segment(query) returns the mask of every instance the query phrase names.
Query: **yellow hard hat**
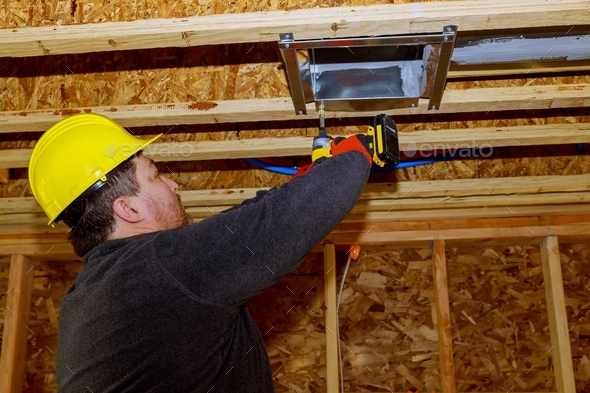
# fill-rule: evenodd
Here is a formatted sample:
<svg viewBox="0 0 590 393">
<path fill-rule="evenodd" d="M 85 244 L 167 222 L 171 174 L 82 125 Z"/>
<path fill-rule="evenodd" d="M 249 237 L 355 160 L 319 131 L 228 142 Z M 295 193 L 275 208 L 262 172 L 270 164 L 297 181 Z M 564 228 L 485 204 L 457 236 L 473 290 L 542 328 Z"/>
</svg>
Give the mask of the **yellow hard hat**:
<svg viewBox="0 0 590 393">
<path fill-rule="evenodd" d="M 75 200 L 98 181 L 106 182 L 106 175 L 120 164 L 151 143 L 158 139 L 162 134 L 148 140 L 134 137 L 121 126 L 109 118 L 96 114 L 76 114 L 60 121 L 47 130 L 36 144 L 33 150 L 28 169 L 29 180 L 32 191 L 37 201 L 49 218 L 48 225 L 52 225 L 56 218 Z"/>
</svg>

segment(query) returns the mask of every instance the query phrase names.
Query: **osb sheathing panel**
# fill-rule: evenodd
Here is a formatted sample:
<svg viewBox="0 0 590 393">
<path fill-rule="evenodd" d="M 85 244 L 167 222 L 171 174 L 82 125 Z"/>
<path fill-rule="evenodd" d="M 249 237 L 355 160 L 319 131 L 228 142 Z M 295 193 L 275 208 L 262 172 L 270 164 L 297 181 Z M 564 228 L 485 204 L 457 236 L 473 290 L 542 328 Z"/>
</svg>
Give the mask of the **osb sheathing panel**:
<svg viewBox="0 0 590 393">
<path fill-rule="evenodd" d="M 55 392 L 57 387 L 55 376 L 55 355 L 57 351 L 58 329 L 58 322 L 61 301 L 66 292 L 74 282 L 81 264 L 80 262 L 37 262 L 35 266 L 30 321 L 29 325 L 30 331 L 27 349 L 26 376 L 24 391 L 28 393 Z"/>
<path fill-rule="evenodd" d="M 448 253 L 449 275 L 449 288 L 454 339 L 456 379 L 460 391 L 469 391 L 481 384 L 489 385 L 488 391 L 508 390 L 514 385 L 513 391 L 554 391 L 552 370 L 550 368 L 551 346 L 539 249 L 526 250 L 520 247 L 511 247 L 503 250 L 487 250 L 469 249 Z"/>
<path fill-rule="evenodd" d="M 590 245 L 577 244 L 561 246 L 562 273 L 566 298 L 566 309 L 568 317 L 568 325 L 571 329 L 569 333 L 573 359 L 574 372 L 576 383 L 576 392 L 590 392 Z"/>
<path fill-rule="evenodd" d="M 550 339 L 539 248 L 514 246 L 503 248 L 477 249 L 448 249 L 447 256 L 455 367 L 458 391 L 555 391 Z M 344 288 L 339 317 L 341 332 L 345 390 L 354 392 L 367 391 L 439 391 L 439 371 L 431 255 L 430 249 L 365 253 L 357 262 L 352 262 Z M 271 361 L 277 392 L 312 392 L 325 390 L 325 342 L 322 255 L 313 255 L 308 257 L 298 270 L 255 298 L 249 305 L 265 339 Z M 577 391 L 590 391 L 590 288 L 590 249 L 588 245 L 562 245 L 561 254 L 568 317 Z M 338 253 L 338 283 L 344 270 L 345 256 Z"/>
</svg>

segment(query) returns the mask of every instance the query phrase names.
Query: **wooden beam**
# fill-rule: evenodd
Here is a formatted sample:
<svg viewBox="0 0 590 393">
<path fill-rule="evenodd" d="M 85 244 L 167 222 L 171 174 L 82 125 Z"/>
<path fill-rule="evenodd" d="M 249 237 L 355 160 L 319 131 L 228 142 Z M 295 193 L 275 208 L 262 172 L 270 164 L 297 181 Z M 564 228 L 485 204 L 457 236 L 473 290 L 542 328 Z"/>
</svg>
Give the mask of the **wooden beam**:
<svg viewBox="0 0 590 393">
<path fill-rule="evenodd" d="M 21 392 L 24 384 L 27 339 L 29 332 L 28 328 L 34 272 L 32 261 L 22 255 L 12 255 L 10 266 L 4 325 L 0 363 L 0 392 L 9 393 Z"/>
<path fill-rule="evenodd" d="M 7 255 L 18 254 L 23 255 L 35 260 L 40 261 L 75 260 L 79 260 L 83 259 L 74 254 L 73 248 L 69 242 L 60 241 L 52 243 L 43 243 L 32 239 L 32 243 L 21 242 L 10 244 L 0 244 L 0 255 Z"/>
<path fill-rule="evenodd" d="M 350 214 L 334 229 L 333 233 L 359 232 L 372 230 L 385 232 L 390 231 L 461 229 L 462 228 L 504 228 L 513 227 L 559 225 L 586 223 L 590 222 L 590 204 L 583 205 L 540 205 L 506 208 L 506 206 L 491 208 L 468 208 L 420 210 L 400 210 L 393 212 L 384 211 L 361 214 Z M 20 239 L 53 239 L 66 240 L 69 229 L 61 223 L 54 228 L 46 225 L 47 218 L 41 213 L 37 213 L 37 217 L 33 219 L 22 220 L 20 214 L 8 215 L 0 215 L 0 243 L 8 244 Z M 196 223 L 228 208 L 211 206 L 206 208 L 190 208 L 186 210 Z M 7 223 L 13 215 L 14 219 Z"/>
<path fill-rule="evenodd" d="M 397 183 L 383 183 L 369 184 L 361 196 L 361 200 L 385 199 L 438 198 L 445 198 L 449 196 L 486 196 L 518 194 L 533 194 L 567 192 L 581 192 L 590 190 L 590 174 L 582 174 L 578 175 L 556 176 L 538 176 L 493 178 L 465 179 L 401 182 Z M 230 189 L 226 190 L 203 190 L 203 194 L 199 195 L 194 190 L 195 196 L 189 191 L 180 192 L 181 197 L 188 202 L 188 206 L 201 206 L 205 203 L 212 204 L 223 204 L 227 201 L 236 200 L 246 194 L 255 194 L 258 189 Z M 224 203 L 218 203 L 221 199 Z"/>
<path fill-rule="evenodd" d="M 0 166 L 0 184 L 7 183 L 9 179 L 9 172 L 8 168 L 1 168 Z"/>
<path fill-rule="evenodd" d="M 325 303 L 326 308 L 325 313 L 326 339 L 326 377 L 327 393 L 339 393 L 339 352 L 338 348 L 339 342 L 337 334 L 338 330 L 337 324 L 339 323 L 337 313 L 336 284 L 336 265 L 335 246 L 331 243 L 324 243 Z"/>
<path fill-rule="evenodd" d="M 521 225 L 550 225 L 552 220 L 560 220 L 564 223 L 575 223 L 588 222 L 590 215 L 590 204 L 546 205 L 523 206 L 507 208 L 501 204 L 491 208 L 485 207 L 438 209 L 398 209 L 388 212 L 384 210 L 365 213 L 354 213 L 347 215 L 337 229 L 341 232 L 340 228 L 350 228 L 361 223 L 368 223 L 379 226 L 385 226 L 391 223 L 400 222 L 399 229 L 410 228 L 419 229 L 443 227 L 450 225 L 455 228 L 474 227 L 478 225 L 487 227 L 492 226 L 504 227 L 519 226 L 514 223 L 524 223 Z M 30 219 L 23 223 L 20 214 L 0 216 L 0 238 L 13 238 L 44 234 L 54 236 L 59 234 L 63 235 L 70 230 L 64 225 L 59 223 L 54 229 L 46 225 L 47 220 L 42 213 L 38 213 L 34 219 Z M 186 208 L 187 213 L 197 222 L 208 218 L 229 208 L 228 206 L 212 206 L 205 208 Z"/>
<path fill-rule="evenodd" d="M 466 148 L 517 146 L 547 145 L 573 143 L 585 143 L 590 142 L 590 123 L 576 123 L 574 124 L 549 124 L 525 126 L 491 127 L 475 127 L 471 129 L 453 129 L 432 131 L 427 129 L 413 132 L 400 132 L 400 150 L 405 151 L 425 151 L 440 148 L 442 143 L 446 149 L 453 148 L 459 149 Z"/>
<path fill-rule="evenodd" d="M 543 176 L 533 177 L 468 179 L 404 182 L 392 184 L 368 184 L 351 213 L 350 217 L 382 212 L 384 221 L 396 216 L 398 212 L 413 210 L 411 219 L 420 219 L 421 217 L 452 218 L 444 213 L 428 212 L 423 215 L 418 214 L 420 210 L 454 211 L 458 208 L 465 210 L 464 218 L 564 214 L 583 214 L 588 212 L 586 205 L 590 200 L 590 196 L 587 191 L 590 175 L 570 175 L 568 176 Z M 245 189 L 201 190 L 179 192 L 186 210 L 195 218 L 205 218 L 238 204 L 254 196 L 256 192 L 267 188 L 249 188 Z M 6 225 L 27 223 L 44 225 L 47 220 L 33 197 L 0 198 L 0 225 Z M 493 207 L 503 207 L 499 211 Z M 377 220 L 376 216 L 370 220 Z"/>
<path fill-rule="evenodd" d="M 126 127 L 189 124 L 232 123 L 266 121 L 285 121 L 301 119 L 318 119 L 314 104 L 308 104 L 308 115 L 296 115 L 290 97 L 279 98 L 198 102 L 91 107 L 0 112 L 0 133 L 15 132 L 44 131 L 56 122 L 72 114 L 86 112 L 98 113 L 109 117 Z M 407 115 L 485 112 L 581 107 L 590 106 L 590 84 L 574 84 L 506 87 L 474 88 L 466 90 L 446 90 L 439 110 L 429 110 L 427 100 L 421 100 L 417 107 L 383 111 L 390 115 Z M 375 112 L 328 112 L 327 118 L 364 117 L 373 117 Z"/>
<path fill-rule="evenodd" d="M 455 247 L 462 246 L 481 247 L 510 244 L 517 244 L 528 245 L 539 244 L 545 236 L 555 234 L 570 242 L 580 242 L 587 241 L 590 236 L 590 223 L 581 223 L 565 225 L 546 225 L 498 228 L 460 229 L 391 231 L 377 232 L 373 230 L 368 233 L 364 232 L 350 233 L 331 233 L 325 239 L 337 245 L 345 245 L 354 243 L 383 247 L 431 248 L 433 238 L 444 239 L 448 247 Z"/>
<path fill-rule="evenodd" d="M 443 25 L 454 24 L 459 26 L 460 31 L 472 31 L 538 27 L 541 19 L 544 26 L 566 26 L 587 24 L 586 13 L 588 9 L 587 0 L 530 0 L 523 4 L 508 0 L 471 0 L 467 1 L 435 2 L 420 4 L 404 4 L 349 7 L 303 9 L 223 15 L 198 16 L 179 19 L 154 19 L 129 22 L 112 22 L 64 26 L 7 28 L 0 31 L 0 57 L 18 57 L 166 47 L 180 47 L 234 43 L 278 41 L 278 33 L 292 32 L 297 40 L 442 32 Z"/>
<path fill-rule="evenodd" d="M 590 223 L 590 204 L 582 205 L 555 206 L 539 205 L 508 209 L 504 206 L 492 209 L 484 208 L 470 208 L 422 210 L 401 210 L 389 213 L 385 211 L 363 214 L 349 214 L 340 224 L 336 226 L 332 233 L 345 233 L 366 232 L 370 230 L 379 232 L 398 231 L 439 230 L 474 228 L 504 228 L 530 226 L 543 226 Z M 44 215 L 38 214 L 37 220 L 19 220 L 20 215 L 0 215 L 0 244 L 8 244 L 20 239 L 41 239 L 66 240 L 69 230 L 65 225 L 61 224 L 53 228 L 46 225 L 47 220 Z M 196 223 L 210 217 L 212 213 L 217 214 L 228 207 L 188 208 L 187 211 Z M 16 223 L 5 223 L 6 217 L 15 216 Z"/>
<path fill-rule="evenodd" d="M 455 373 L 453 355 L 452 342 L 451 323 L 448 292 L 447 267 L 445 252 L 445 241 L 438 239 L 433 241 L 433 263 L 434 283 L 436 296 L 437 324 L 439 354 L 439 358 L 441 389 L 441 393 L 456 393 Z"/>
<path fill-rule="evenodd" d="M 555 381 L 557 389 L 559 393 L 574 393 L 576 392 L 570 344 L 569 327 L 567 316 L 562 274 L 559 245 L 557 236 L 552 235 L 546 237 L 541 244 L 541 256 L 543 271 L 548 315 L 552 348 L 552 353 L 555 375 Z"/>
<path fill-rule="evenodd" d="M 460 218 L 468 219 L 570 216 L 574 222 L 583 222 L 582 215 L 590 214 L 590 196 L 587 190 L 590 183 L 590 175 L 524 177 L 518 178 L 469 179 L 407 182 L 387 184 L 369 184 L 348 216 L 344 219 L 343 223 L 368 222 L 381 222 L 423 220 L 456 220 L 460 208 Z M 68 230 L 65 225 L 59 224 L 54 228 L 46 226 L 47 219 L 33 197 L 19 198 L 0 198 L 0 236 L 34 234 L 65 234 Z M 196 220 L 201 220 L 223 211 L 252 197 L 262 188 L 202 190 L 178 192 L 188 213 Z"/>
<path fill-rule="evenodd" d="M 536 205 L 580 204 L 584 204 L 590 202 L 589 192 L 540 193 L 536 195 L 520 193 L 513 195 L 462 196 L 430 197 L 397 198 L 373 200 L 365 199 L 358 201 L 351 214 L 358 214 L 376 212 L 389 212 L 388 214 L 411 210 L 433 210 L 478 208 L 502 206 L 505 211 L 506 215 L 522 216 L 523 214 L 530 215 L 530 208 L 523 211 L 520 207 L 528 207 Z M 543 214 L 543 210 L 539 209 L 537 214 Z M 544 196 L 546 199 L 541 200 Z M 430 213 L 435 215 L 438 213 Z"/>
<path fill-rule="evenodd" d="M 369 184 L 361 196 L 361 200 L 370 199 L 403 199 L 456 196 L 485 196 L 519 194 L 533 194 L 563 192 L 581 192 L 590 190 L 590 174 L 582 174 L 578 175 L 558 176 L 539 176 L 517 177 L 443 180 Z M 233 202 L 245 194 L 255 194 L 258 189 L 230 189 L 226 190 L 209 190 L 193 191 L 194 195 L 189 191 L 180 192 L 181 197 L 187 201 L 187 206 L 204 206 L 203 203 L 218 205 L 228 200 Z"/>
<path fill-rule="evenodd" d="M 567 240 L 587 240 L 590 209 L 588 192 L 590 175 L 582 175 L 426 181 L 368 185 L 354 209 L 332 233 L 329 239 L 339 244 L 359 243 L 391 246 L 428 247 L 432 238 L 446 239 L 448 244 L 479 242 L 483 245 L 502 244 L 508 239 L 521 239 L 531 244 L 550 234 L 553 229 Z M 58 225 L 54 230 L 46 225 L 46 219 L 34 199 L 30 198 L 0 198 L 0 255 L 19 253 L 45 259 L 80 259 L 72 254 L 71 246 L 65 241 L 66 226 Z M 181 192 L 188 213 L 198 221 L 209 217 L 254 196 L 259 188 L 243 189 L 205 190 Z M 472 227 L 483 228 L 473 232 Z M 364 235 L 370 229 L 369 236 Z"/>
<path fill-rule="evenodd" d="M 371 207 L 371 201 L 367 207 L 361 199 L 343 222 L 385 222 L 401 220 L 407 221 L 416 220 L 436 220 L 453 219 L 459 217 L 466 219 L 485 218 L 517 217 L 569 215 L 577 216 L 590 214 L 590 197 L 582 193 L 559 193 L 559 198 L 550 196 L 552 194 L 528 195 L 518 195 L 456 198 L 464 202 L 453 203 L 454 198 L 446 199 L 441 203 L 442 198 L 426 198 L 422 200 L 418 197 L 413 199 L 397 200 L 384 200 L 388 203 L 381 204 Z M 36 213 L 22 213 L 0 214 L 0 232 L 4 234 L 15 233 L 27 233 L 26 228 L 40 228 L 35 233 L 67 233 L 67 227 L 60 223 L 54 228 L 47 226 L 47 219 L 43 212 Z M 184 203 L 186 210 L 195 220 L 204 219 L 228 209 L 234 205 L 214 205 L 191 207 L 190 201 Z M 1 230 L 13 225 L 14 233 Z M 546 196 L 548 200 L 541 200 Z M 17 229 L 24 228 L 24 232 Z"/>
<path fill-rule="evenodd" d="M 444 149 L 455 151 L 468 148 L 482 148 L 512 146 L 524 146 L 561 144 L 590 143 L 590 123 L 576 123 L 574 124 L 548 124 L 540 125 L 439 130 L 434 132 L 427 130 L 408 132 L 400 132 L 400 151 L 416 151 L 415 157 L 428 158 L 432 157 L 431 150 Z M 172 142 L 156 143 L 148 146 L 143 150 L 146 156 L 158 162 L 251 158 L 268 157 L 309 156 L 312 137 L 287 137 L 285 138 L 259 138 L 238 140 L 184 142 Z M 14 149 L 3 151 L 0 161 L 0 168 L 12 168 L 27 167 L 33 149 Z"/>
<path fill-rule="evenodd" d="M 473 218 L 466 218 L 461 214 L 462 210 L 455 210 L 455 217 L 442 219 L 437 217 L 437 211 L 431 211 L 432 215 L 431 217 L 422 216 L 422 219 L 411 219 L 413 211 L 405 212 L 408 217 L 392 217 L 387 221 L 344 221 L 336 226 L 332 232 L 333 234 L 367 232 L 370 230 L 378 232 L 433 230 L 467 229 L 468 228 L 476 229 L 489 228 L 505 228 L 559 225 L 564 225 L 590 223 L 590 214 L 585 214 L 530 216 L 515 217 L 515 216 L 497 218 L 495 217 Z"/>
<path fill-rule="evenodd" d="M 578 211 L 584 215 L 590 213 L 588 205 L 573 204 L 571 205 L 559 205 L 525 206 L 514 208 L 506 208 L 506 206 L 451 209 L 410 210 L 384 211 L 354 214 L 349 214 L 343 221 L 343 223 L 356 223 L 360 222 L 373 223 L 381 223 L 394 222 L 400 220 L 452 220 L 458 217 L 465 219 L 490 218 L 523 217 L 541 217 L 541 225 L 544 225 L 544 217 L 571 215 L 578 217 L 574 212 Z"/>
<path fill-rule="evenodd" d="M 424 209 L 426 205 L 418 202 L 424 201 L 432 205 L 431 208 L 445 208 L 453 205 L 453 198 L 474 197 L 483 197 L 476 200 L 479 206 L 495 206 L 504 204 L 517 205 L 520 198 L 526 199 L 526 203 L 535 205 L 555 203 L 562 204 L 587 202 L 586 195 L 590 188 L 590 173 L 564 176 L 535 176 L 494 178 L 462 179 L 368 184 L 360 197 L 361 205 L 366 206 L 376 205 L 375 211 L 388 210 L 393 206 L 389 203 L 397 203 L 391 213 L 399 209 L 409 210 L 417 208 Z M 229 189 L 178 191 L 186 208 L 198 207 L 233 206 L 255 196 L 257 192 L 269 188 L 237 188 Z M 33 197 L 13 197 L 9 198 L 0 198 L 0 214 L 28 214 L 42 211 Z M 459 203 L 456 207 L 466 207 L 462 203 L 468 203 L 469 199 L 455 199 Z M 497 205 L 492 201 L 498 200 Z"/>
<path fill-rule="evenodd" d="M 510 244 L 531 245 L 538 245 L 547 235 L 558 235 L 563 243 L 578 243 L 587 242 L 590 238 L 590 223 L 552 223 L 548 225 L 540 225 L 497 228 L 467 228 L 435 230 L 431 229 L 409 230 L 400 231 L 394 230 L 389 230 L 378 232 L 374 230 L 358 232 L 334 232 L 328 235 L 325 240 L 333 243 L 337 246 L 345 246 L 347 251 L 350 244 L 355 243 L 361 244 L 366 249 L 386 249 L 427 248 L 431 247 L 433 238 L 443 239 L 448 247 L 479 247 L 498 246 Z M 0 255 L 22 254 L 37 260 L 55 261 L 60 260 L 81 260 L 73 252 L 71 245 L 62 239 L 38 239 L 32 236 L 26 238 L 12 239 L 0 239 Z M 313 252 L 322 252 L 323 248 L 317 247 Z"/>
</svg>

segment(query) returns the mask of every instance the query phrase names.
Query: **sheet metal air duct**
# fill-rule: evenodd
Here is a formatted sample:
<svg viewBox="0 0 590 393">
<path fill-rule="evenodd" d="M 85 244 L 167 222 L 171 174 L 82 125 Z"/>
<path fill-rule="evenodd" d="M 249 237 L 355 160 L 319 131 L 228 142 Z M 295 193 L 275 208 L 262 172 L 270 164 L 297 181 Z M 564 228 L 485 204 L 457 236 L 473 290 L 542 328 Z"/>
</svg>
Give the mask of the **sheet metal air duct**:
<svg viewBox="0 0 590 393">
<path fill-rule="evenodd" d="M 316 108 L 321 101 L 327 111 L 377 111 L 416 106 L 420 98 L 429 99 L 428 107 L 433 110 L 438 109 L 443 95 L 448 70 L 457 34 L 457 26 L 445 26 L 442 33 L 436 34 L 375 37 L 296 41 L 292 33 L 281 33 L 279 45 L 285 64 L 293 102 L 296 114 L 307 114 L 306 103 L 316 102 Z"/>
</svg>

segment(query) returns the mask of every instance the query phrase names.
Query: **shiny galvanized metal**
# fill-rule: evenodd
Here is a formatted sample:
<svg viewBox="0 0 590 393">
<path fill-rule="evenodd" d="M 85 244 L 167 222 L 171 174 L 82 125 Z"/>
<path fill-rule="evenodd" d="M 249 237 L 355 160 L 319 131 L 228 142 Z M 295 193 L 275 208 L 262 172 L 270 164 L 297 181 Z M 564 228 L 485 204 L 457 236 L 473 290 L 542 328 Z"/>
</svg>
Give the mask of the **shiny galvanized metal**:
<svg viewBox="0 0 590 393">
<path fill-rule="evenodd" d="M 381 111 L 390 109 L 417 106 L 419 98 L 429 98 L 429 108 L 438 109 L 443 93 L 457 32 L 457 26 L 446 26 L 441 34 L 354 38 L 321 40 L 296 41 L 291 33 L 280 34 L 279 46 L 285 63 L 295 111 L 299 114 L 306 114 L 306 103 L 316 102 L 316 108 L 322 101 L 327 111 Z"/>
</svg>

